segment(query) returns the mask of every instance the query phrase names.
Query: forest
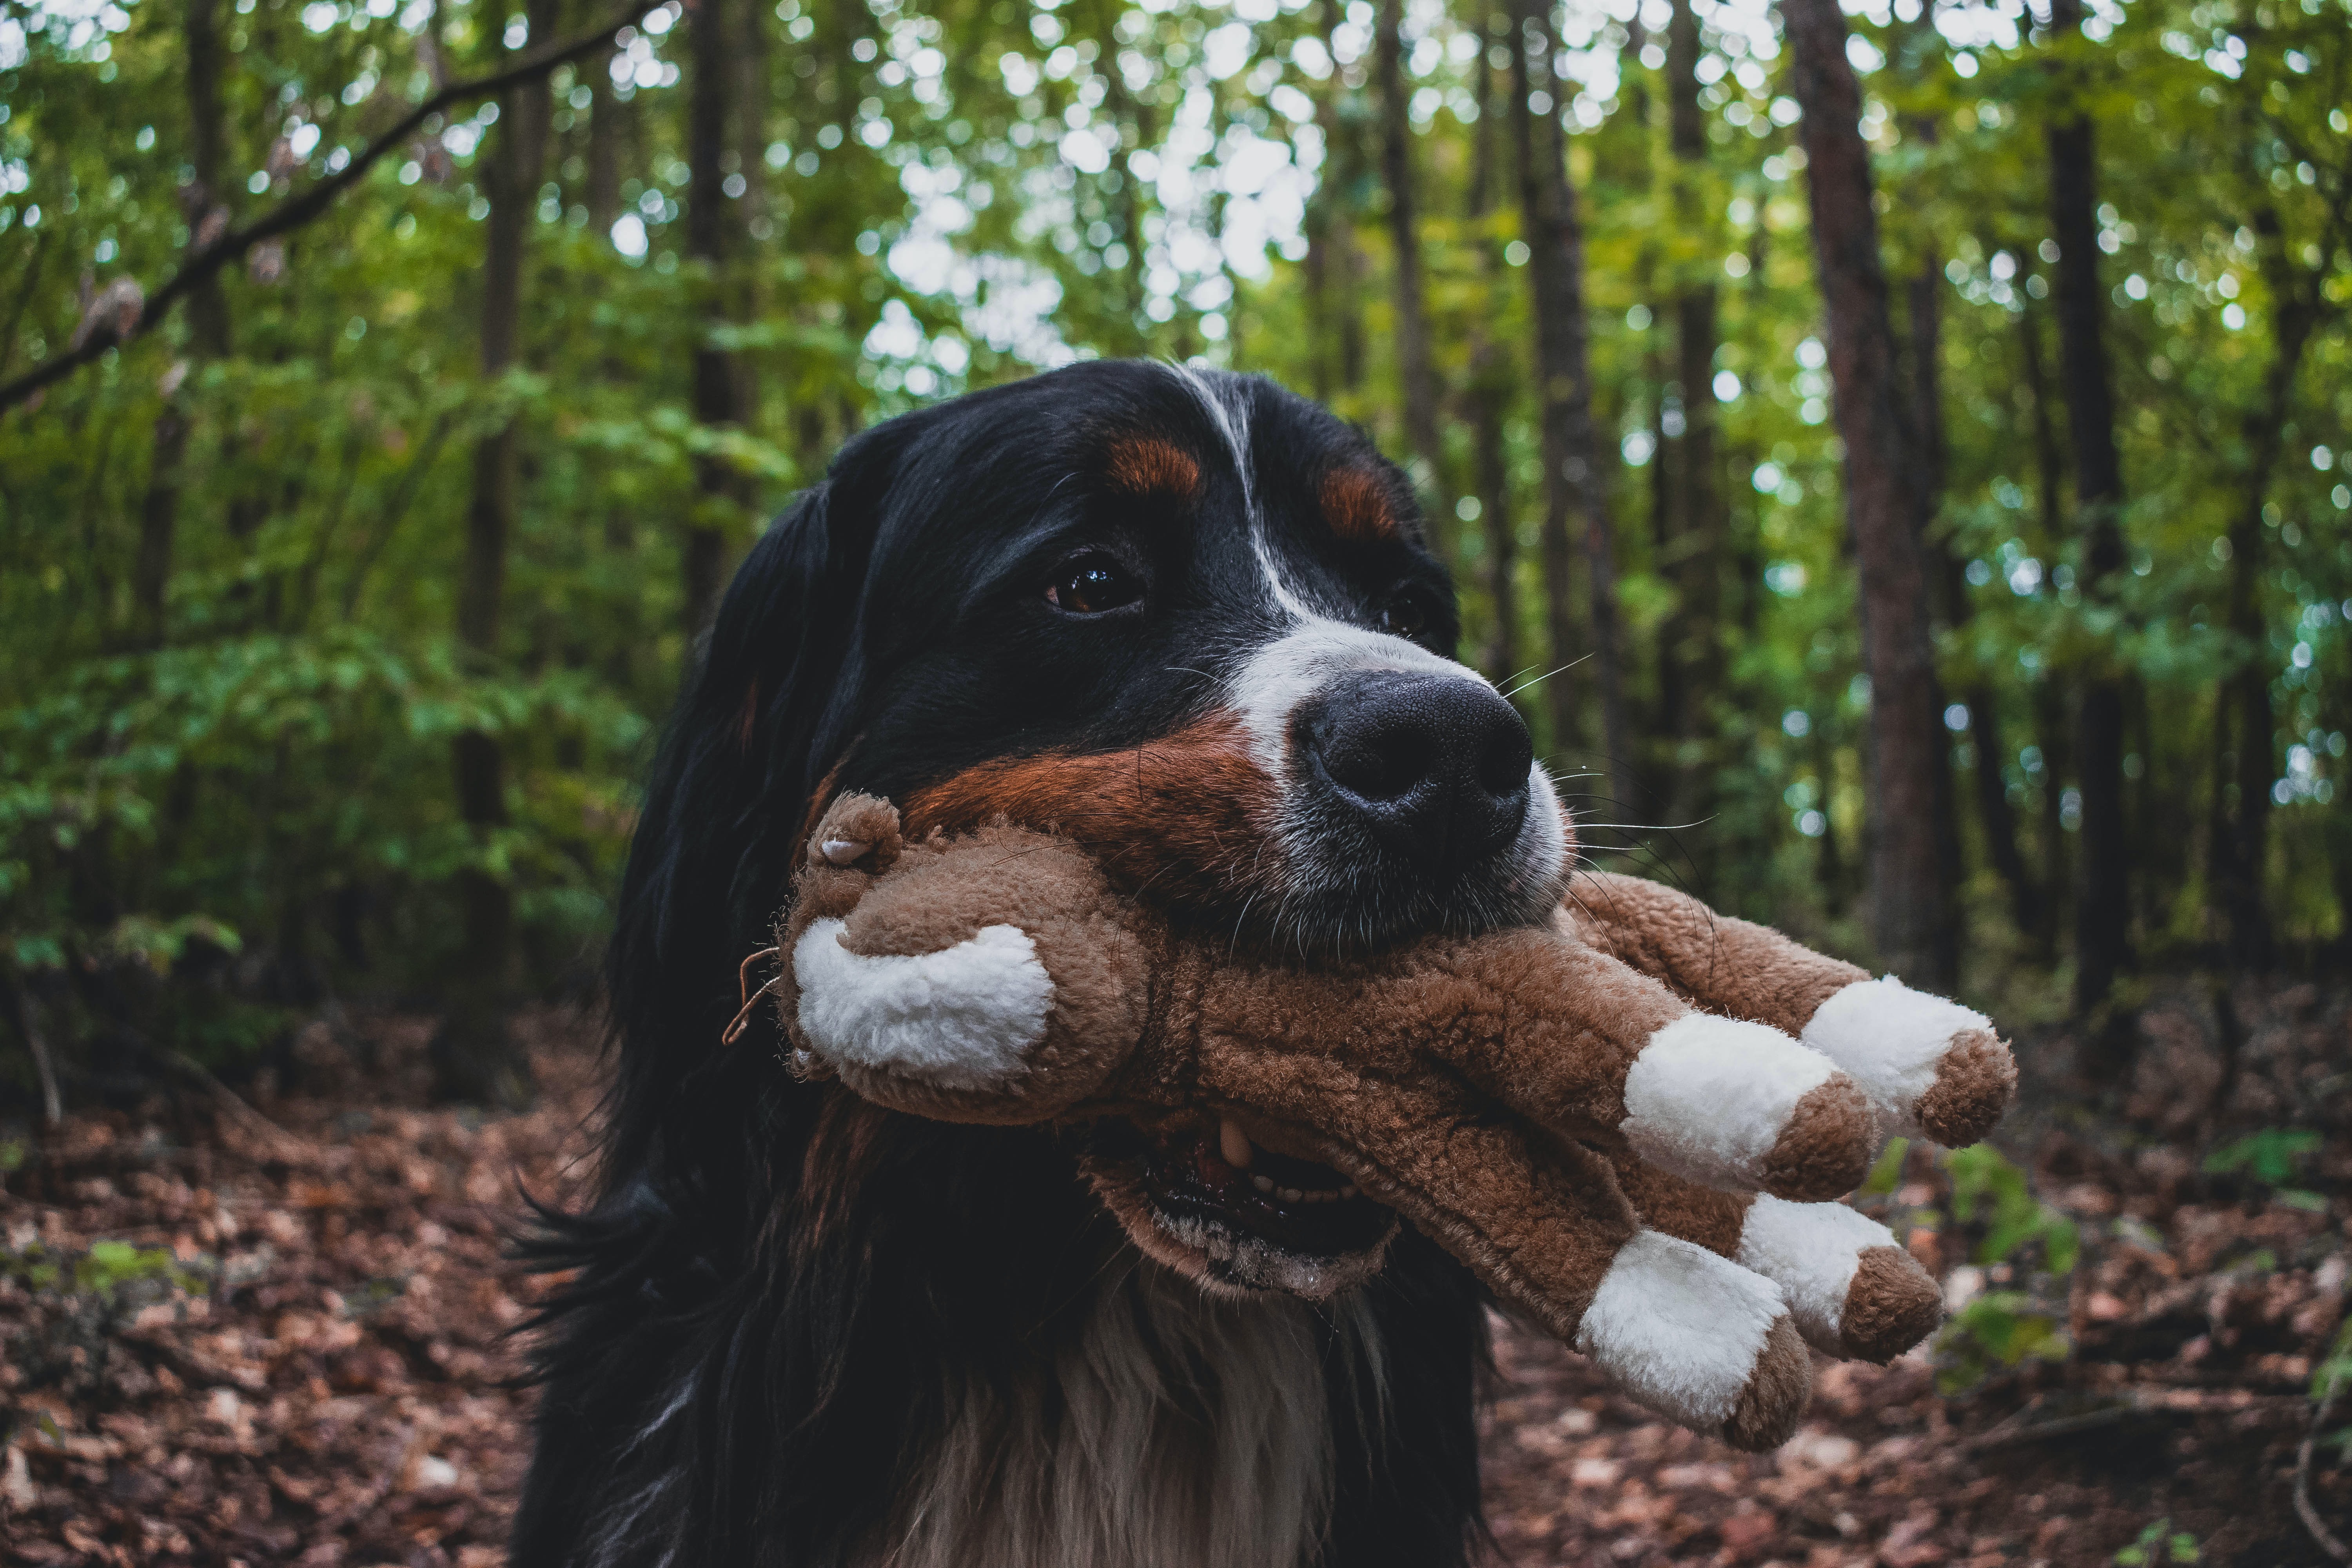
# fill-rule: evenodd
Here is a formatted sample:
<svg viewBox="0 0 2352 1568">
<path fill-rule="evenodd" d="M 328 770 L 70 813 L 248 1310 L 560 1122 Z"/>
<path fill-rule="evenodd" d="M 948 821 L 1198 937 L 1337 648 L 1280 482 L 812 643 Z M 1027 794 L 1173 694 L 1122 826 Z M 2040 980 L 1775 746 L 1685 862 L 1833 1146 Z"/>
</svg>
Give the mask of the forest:
<svg viewBox="0 0 2352 1568">
<path fill-rule="evenodd" d="M 1513 697 L 1597 857 L 1994 1013 L 2027 1063 L 2026 1109 L 1984 1163 L 1897 1152 L 1870 1197 L 1947 1279 L 1956 1328 L 1883 1392 L 1927 1434 L 1968 1428 L 1972 1479 L 1920 1479 L 1857 1392 L 1809 1464 L 1853 1493 L 1829 1514 L 1669 1506 L 1681 1450 L 1594 1447 L 1636 1419 L 1525 1338 L 1507 1341 L 1489 1503 L 1512 1561 L 1581 1561 L 1607 1531 L 1559 1500 L 1601 1465 L 1652 1475 L 1657 1509 L 1619 1521 L 1620 1561 L 2347 1562 L 2339 1318 L 2352 1201 L 2352 813 L 2340 804 L 2352 714 L 2352 5 L 2314 0 L 0 0 L 0 1544 L 28 1561 L 492 1562 L 511 1468 L 494 1321 L 458 1332 L 386 1284 L 449 1271 L 495 1321 L 529 1297 L 495 1245 L 515 1173 L 558 1193 L 593 1100 L 597 961 L 652 744 L 735 561 L 848 435 L 903 410 L 1090 356 L 1149 356 L 1262 374 L 1360 423 L 1409 471 L 1465 605 L 1462 654 Z M 2085 1480 L 2073 1534 L 1997 1520 L 2001 1469 L 2081 1429 L 2176 1456 Z M 146 1494 L 119 1479 L 191 1422 L 209 1479 Z M 281 1405 L 377 1401 L 309 1448 Z M 2265 1499 L 2242 1531 L 2200 1488 Z"/>
</svg>

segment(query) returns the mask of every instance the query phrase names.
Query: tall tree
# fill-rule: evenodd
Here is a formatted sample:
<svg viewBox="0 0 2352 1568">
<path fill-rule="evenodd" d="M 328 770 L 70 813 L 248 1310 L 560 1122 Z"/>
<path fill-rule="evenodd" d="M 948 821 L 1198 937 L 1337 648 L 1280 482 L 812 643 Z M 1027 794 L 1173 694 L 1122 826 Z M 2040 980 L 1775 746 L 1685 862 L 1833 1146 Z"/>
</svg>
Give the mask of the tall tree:
<svg viewBox="0 0 2352 1568">
<path fill-rule="evenodd" d="M 2266 572 L 2264 510 L 2285 446 L 2296 381 L 2313 334 L 2344 310 L 2326 287 L 2326 260 L 2352 233 L 2352 171 L 2331 171 L 2326 217 L 2309 253 L 2322 258 L 2317 266 L 2299 264 L 2292 254 L 2275 203 L 2264 197 L 2255 200 L 2243 227 L 2255 237 L 2255 264 L 2266 286 L 2270 351 L 2258 397 L 2241 417 L 2242 479 L 2228 535 L 2231 546 L 2226 615 L 2237 648 L 2216 692 L 2214 731 L 2217 800 L 2235 794 L 2234 810 L 2216 809 L 2211 881 L 2226 925 L 2231 960 L 2241 967 L 2266 968 L 2274 957 L 2273 930 L 2264 897 L 2277 742 L 2262 590 Z M 2242 187 L 2261 193 L 2266 184 L 2259 171 L 2247 169 Z"/>
<path fill-rule="evenodd" d="M 1825 305 L 1837 425 L 1844 445 L 1846 510 L 1859 574 L 1864 667 L 1871 683 L 1868 860 L 1874 936 L 1887 967 L 1940 991 L 1952 988 L 1957 964 L 1952 890 L 1946 885 L 1932 826 L 1945 742 L 1931 640 L 1915 439 L 1906 426 L 1876 223 L 1869 150 L 1859 131 L 1862 103 L 1838 0 L 1782 0 L 1794 93 L 1800 107 L 1818 273 Z"/>
<path fill-rule="evenodd" d="M 738 426 L 744 420 L 744 390 L 735 355 L 717 342 L 717 330 L 727 324 L 739 223 L 729 208 L 729 184 L 743 177 L 727 166 L 736 158 L 730 137 L 742 76 L 732 0 L 698 0 L 689 25 L 690 92 L 687 109 L 688 166 L 687 250 L 698 266 L 704 309 L 693 357 L 693 410 L 698 422 L 709 427 Z M 684 555 L 684 621 L 689 635 L 702 631 L 715 615 L 721 588 L 729 524 L 746 502 L 742 485 L 733 467 L 720 455 L 708 451 L 696 457 L 697 515 L 687 530 Z"/>
<path fill-rule="evenodd" d="M 2036 881 L 2031 933 L 2045 963 L 2056 963 L 2065 900 L 2071 889 L 2067 836 L 2063 826 L 2063 795 L 2072 756 L 2071 722 L 2060 670 L 2045 662 L 2033 681 L 2032 732 L 2038 735 L 2042 762 L 2043 817 L 2039 830 L 2041 866 Z M 2037 514 L 2046 538 L 2056 541 L 2064 527 L 2064 463 L 2044 361 L 2039 310 L 2028 285 L 2030 264 L 2022 262 L 2017 282 L 2023 303 L 2017 316 L 2016 333 L 2021 384 L 2029 404 L 2036 475 Z M 1980 735 L 1979 747 L 1990 742 Z"/>
<path fill-rule="evenodd" d="M 448 1014 L 432 1046 L 440 1091 L 454 1098 L 519 1106 L 532 1093 L 529 1061 L 507 1028 L 505 1012 L 514 944 L 512 892 L 505 879 L 477 864 L 457 877 L 464 939 Z M 479 367 L 485 381 L 496 381 L 520 363 L 528 241 L 536 216 L 552 109 L 547 79 L 541 75 L 503 91 L 478 174 L 488 204 L 481 280 Z M 459 642 L 477 670 L 495 668 L 499 655 L 504 589 L 516 505 L 520 430 L 511 419 L 475 442 L 457 620 Z M 461 816 L 485 851 L 489 837 L 507 824 L 506 758 L 498 734 L 470 728 L 456 737 L 454 760 Z M 544 44 L 556 35 L 559 0 L 530 0 L 525 16 L 530 40 Z"/>
<path fill-rule="evenodd" d="M 1613 536 L 1592 419 L 1593 392 L 1584 289 L 1584 241 L 1575 191 L 1569 176 L 1559 88 L 1550 72 L 1555 48 L 1548 0 L 1517 0 L 1512 37 L 1513 123 L 1530 292 L 1537 329 L 1536 360 L 1546 501 L 1540 537 L 1553 665 L 1577 660 L 1580 637 L 1572 588 L 1577 543 L 1571 539 L 1571 520 L 1580 520 L 1588 591 L 1587 639 L 1601 727 L 1601 766 L 1613 801 L 1631 799 L 1629 741 L 1625 731 L 1615 599 Z M 1577 682 L 1563 671 L 1548 679 L 1554 746 L 1566 748 L 1579 738 Z"/>
<path fill-rule="evenodd" d="M 1713 391 L 1714 362 L 1719 341 L 1714 255 L 1685 262 L 1672 301 L 1675 353 L 1671 395 L 1679 413 L 1679 435 L 1664 421 L 1657 460 L 1669 510 L 1662 521 L 1667 553 L 1659 567 L 1675 589 L 1676 606 L 1661 642 L 1664 689 L 1673 695 L 1664 739 L 1676 749 L 1670 787 L 1674 820 L 1696 823 L 1713 815 L 1715 769 L 1707 744 L 1722 682 L 1721 574 L 1727 541 L 1717 454 L 1717 401 Z M 1716 212 L 1706 180 L 1708 143 L 1700 92 L 1701 33 L 1691 0 L 1674 0 L 1667 40 L 1668 143 L 1674 163 L 1673 204 L 1677 224 L 1692 234 L 1711 234 Z M 1710 885 L 1707 834 L 1689 840 L 1703 889 Z"/>
<path fill-rule="evenodd" d="M 1432 353 L 1423 276 L 1409 93 L 1404 78 L 1402 31 L 1402 0 L 1381 0 L 1376 21 L 1374 74 L 1382 127 L 1381 168 L 1388 196 L 1388 218 L 1392 251 L 1391 275 L 1397 370 L 1408 445 L 1423 471 L 1423 487 L 1435 503 L 1435 534 L 1440 541 L 1450 538 L 1453 524 L 1439 417 L 1442 397 Z"/>
<path fill-rule="evenodd" d="M 228 358 L 228 296 L 222 294 L 220 273 L 207 273 L 188 296 L 188 353 L 165 374 L 163 409 L 155 419 L 155 446 L 148 461 L 148 489 L 139 511 L 139 559 L 131 569 L 131 645 L 152 648 L 164 640 L 164 603 L 172 584 L 172 558 L 179 540 L 179 503 L 188 450 L 188 384 L 200 362 Z M 188 184 L 181 186 L 181 205 L 188 217 L 188 250 L 207 245 L 229 224 L 220 165 L 229 132 L 221 111 L 221 82 L 229 68 L 222 51 L 218 0 L 190 0 L 180 28 L 188 51 Z"/>
<path fill-rule="evenodd" d="M 2081 592 L 2093 604 L 2111 605 L 2126 556 L 2119 516 L 2124 496 L 2109 366 L 2104 341 L 2105 294 L 2099 284 L 2095 136 L 2088 113 L 2070 103 L 2047 130 L 2052 228 L 2059 251 L 2054 293 L 2060 341 L 2061 373 L 2074 454 L 2079 533 L 2083 543 Z M 2128 952 L 2130 868 L 2124 810 L 2125 697 L 2122 673 L 2102 660 L 2082 673 L 2074 760 L 2082 799 L 2075 914 L 2075 1005 L 2085 1012 L 2104 1003 Z M 2060 38 L 2080 33 L 2082 0 L 2051 0 L 2052 29 Z"/>
<path fill-rule="evenodd" d="M 165 374 L 167 387 L 153 435 L 149 481 L 142 510 L 140 541 L 132 584 L 132 642 L 152 648 L 164 640 L 167 595 L 175 550 L 190 417 L 187 385 L 196 363 L 228 356 L 231 322 L 217 273 L 205 275 L 190 295 L 188 349 L 184 360 Z M 226 136 L 221 94 L 226 68 L 217 28 L 218 0 L 189 0 L 183 19 L 189 132 L 189 180 L 181 192 L 191 251 L 209 242 L 228 222 L 222 171 Z"/>
<path fill-rule="evenodd" d="M 1472 438 L 1473 485 L 1483 527 L 1486 584 L 1494 623 L 1483 660 L 1495 680 L 1507 683 L 1518 670 L 1517 540 L 1510 505 L 1505 423 L 1517 375 L 1514 357 L 1482 317 L 1471 325 L 1466 415 Z M 1502 247 L 1489 231 L 1499 157 L 1494 68 L 1488 55 L 1495 22 L 1508 20 L 1488 13 L 1477 29 L 1480 54 L 1474 67 L 1477 107 L 1466 215 L 1480 254 L 1490 312 L 1498 308 L 1509 279 Z"/>
<path fill-rule="evenodd" d="M 1337 36 L 1345 17 L 1340 0 L 1322 0 L 1318 10 L 1321 41 L 1332 67 L 1314 99 L 1316 121 L 1324 139 L 1324 168 L 1307 214 L 1308 246 L 1306 268 L 1309 314 L 1317 333 L 1312 374 L 1316 396 L 1328 402 L 1336 392 L 1354 392 L 1363 376 L 1364 343 L 1360 294 L 1363 262 L 1354 228 L 1353 198 L 1360 162 L 1353 127 L 1346 110 L 1348 89 L 1336 55 Z"/>
</svg>

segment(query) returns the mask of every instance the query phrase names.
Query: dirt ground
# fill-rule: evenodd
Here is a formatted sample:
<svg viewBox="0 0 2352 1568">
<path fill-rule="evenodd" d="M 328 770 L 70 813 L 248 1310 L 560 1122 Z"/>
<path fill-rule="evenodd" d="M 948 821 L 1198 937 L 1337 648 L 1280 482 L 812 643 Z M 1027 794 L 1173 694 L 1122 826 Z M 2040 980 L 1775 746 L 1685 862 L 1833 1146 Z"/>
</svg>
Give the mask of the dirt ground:
<svg viewBox="0 0 2352 1568">
<path fill-rule="evenodd" d="M 1948 1345 L 1882 1369 L 1821 1363 L 1809 1423 L 1776 1455 L 1746 1456 L 1645 1416 L 1559 1345 L 1500 1321 L 1484 1452 L 1496 1561 L 1513 1564 L 2062 1565 L 2187 1563 L 2284 1565 L 2328 1563 L 2294 1506 L 2297 1449 L 2313 1428 L 2308 1384 L 2342 1317 L 2352 1155 L 2341 1131 L 2352 1035 L 2345 1001 L 2305 987 L 2240 988 L 2238 1066 L 2224 1068 L 2209 998 L 2188 991 L 2143 1015 L 2140 1074 L 2104 1119 L 2061 1109 L 2065 1040 L 2022 1042 L 2030 1092 L 2001 1143 L 2034 1173 L 2036 1197 L 2078 1229 L 2082 1261 L 2063 1282 L 1969 1261 L 1986 1230 L 1952 1220 L 1948 1171 L 1918 1151 L 1871 1204 L 1947 1281 L 1950 1300 L 2041 1302 L 2064 1360 L 1969 1363 Z M 526 1314 L 530 1285 L 499 1258 L 518 1185 L 559 1200 L 578 1183 L 597 1078 L 587 1023 L 550 1010 L 524 1018 L 544 1097 L 534 1111 L 503 1119 L 427 1105 L 420 1018 L 314 1026 L 246 1103 L 220 1094 L 77 1115 L 47 1139 L 18 1140 L 0 1205 L 0 1546 L 19 1563 L 221 1563 L 494 1568 L 526 1451 L 510 1328 Z M 2321 1131 L 2320 1148 L 2282 1142 L 2269 1176 L 2203 1169 L 2206 1153 L 2265 1126 Z M 2308 1470 L 2310 1505 L 2341 1536 L 2352 1523 L 2352 1471 L 2337 1444 L 2319 1443 Z"/>
</svg>

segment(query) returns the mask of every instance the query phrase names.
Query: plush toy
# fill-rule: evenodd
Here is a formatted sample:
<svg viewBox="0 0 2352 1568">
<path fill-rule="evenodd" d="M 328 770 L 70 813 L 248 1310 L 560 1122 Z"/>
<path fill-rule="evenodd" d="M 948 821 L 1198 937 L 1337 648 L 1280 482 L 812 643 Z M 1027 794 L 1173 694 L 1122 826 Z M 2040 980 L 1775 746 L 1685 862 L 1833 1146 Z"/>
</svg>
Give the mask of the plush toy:
<svg viewBox="0 0 2352 1568">
<path fill-rule="evenodd" d="M 1801 1418 L 1811 1383 L 1805 1342 L 1831 1355 L 1884 1362 L 1916 1342 L 1939 1321 L 1938 1289 L 1885 1227 L 1831 1200 L 1859 1184 L 1885 1134 L 1901 1131 L 1964 1144 L 1990 1131 L 2013 1091 L 2014 1064 L 1982 1016 L 1833 961 L 1639 879 L 1585 875 L 1549 925 L 1424 939 L 1371 958 L 1305 965 L 1235 950 L 1228 933 L 1189 933 L 1111 883 L 1082 848 L 1049 834 L 1001 823 L 964 837 L 904 844 L 894 807 L 855 795 L 833 803 L 809 841 L 806 866 L 778 931 L 780 1006 L 800 1065 L 884 1106 L 940 1120 L 1008 1124 L 1231 1113 L 1277 1125 L 1454 1254 L 1502 1298 L 1592 1359 L 1640 1402 L 1748 1449 L 1776 1446 Z"/>
</svg>

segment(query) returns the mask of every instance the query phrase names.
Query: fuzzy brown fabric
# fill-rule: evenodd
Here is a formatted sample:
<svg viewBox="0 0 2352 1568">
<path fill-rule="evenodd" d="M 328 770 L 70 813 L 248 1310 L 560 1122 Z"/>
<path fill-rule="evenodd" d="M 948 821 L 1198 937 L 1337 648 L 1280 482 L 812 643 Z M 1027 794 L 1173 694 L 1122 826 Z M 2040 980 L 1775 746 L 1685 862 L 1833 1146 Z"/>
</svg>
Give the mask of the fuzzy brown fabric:
<svg viewBox="0 0 2352 1568">
<path fill-rule="evenodd" d="M 871 1102 L 934 1119 L 1023 1124 L 1122 1115 L 1148 1126 L 1181 1115 L 1235 1114 L 1327 1162 L 1454 1252 L 1505 1300 L 1570 1341 L 1622 1249 L 1645 1226 L 1735 1258 L 1750 1198 L 1695 1185 L 1636 1160 L 1622 1137 L 1628 1072 L 1658 1031 L 1690 1015 L 1689 1002 L 1793 1032 L 1860 972 L 1631 878 L 1580 878 L 1582 898 L 1545 926 L 1423 940 L 1374 958 L 1302 968 L 1180 932 L 1107 878 L 1101 863 L 1069 840 L 997 821 L 961 835 L 905 842 L 887 803 L 845 795 L 817 823 L 793 903 L 777 928 L 784 959 L 778 999 L 803 1071 L 830 1071 Z M 1861 1089 L 1837 1071 L 1799 1098 L 1755 1177 L 1768 1193 L 1800 1203 L 1834 1196 L 1859 1183 L 1875 1150 L 1876 1123 Z M 1722 1435 L 1745 1447 L 1780 1441 L 1803 1411 L 1810 1363 L 1785 1313 L 1773 1326 Z M 1857 1263 L 1843 1335 L 1866 1356 L 1916 1341 L 1922 1273 L 1898 1253 Z M 915 978 L 916 1004 L 967 1007 L 937 1030 L 976 1029 L 973 1061 L 934 1059 L 925 1014 L 895 1037 L 887 964 L 961 956 L 979 967 Z M 808 1033 L 796 961 L 819 920 L 843 922 L 807 952 L 868 1011 Z M 1998 1053 L 1964 1060 L 1935 1124 L 1947 1127 L 2004 1094 Z M 991 1028 L 1017 1035 L 993 1064 Z M 1036 1013 L 1022 1013 L 1023 986 L 1034 985 Z"/>
<path fill-rule="evenodd" d="M 1822 1002 L 1849 984 L 1870 977 L 1864 969 L 1809 950 L 1770 928 L 1718 914 L 1701 901 L 1655 882 L 1616 873 L 1583 872 L 1571 881 L 1565 904 L 1578 933 L 1590 945 L 1665 984 L 1696 1007 L 1768 1025 L 1799 1036 Z"/>
<path fill-rule="evenodd" d="M 1809 1403 L 1811 1391 L 1811 1359 L 1804 1343 L 1792 1323 L 1785 1317 L 1775 1323 L 1747 1388 L 1719 1434 L 1731 1447 L 1753 1452 L 1776 1447 L 1792 1435 Z"/>
<path fill-rule="evenodd" d="M 1990 1029 L 1979 1029 L 1958 1037 L 1939 1063 L 1935 1081 L 1919 1098 L 1915 1112 L 1927 1135 L 1948 1147 L 1961 1147 L 1979 1142 L 1991 1131 L 2014 1097 L 2018 1068 L 2011 1052 Z"/>
<path fill-rule="evenodd" d="M 1854 1189 L 1867 1173 L 1874 1150 L 1874 1119 L 1864 1097 L 1852 1080 L 1840 1074 L 1805 1093 L 1765 1162 L 1765 1191 L 1800 1201 L 1829 1201 Z"/>
<path fill-rule="evenodd" d="M 1937 1283 L 1906 1251 L 1892 1247 L 1865 1249 L 1859 1257 L 1841 1323 L 1842 1350 L 1847 1358 L 1884 1365 L 1922 1341 L 1941 1321 L 1943 1303 Z"/>
</svg>

